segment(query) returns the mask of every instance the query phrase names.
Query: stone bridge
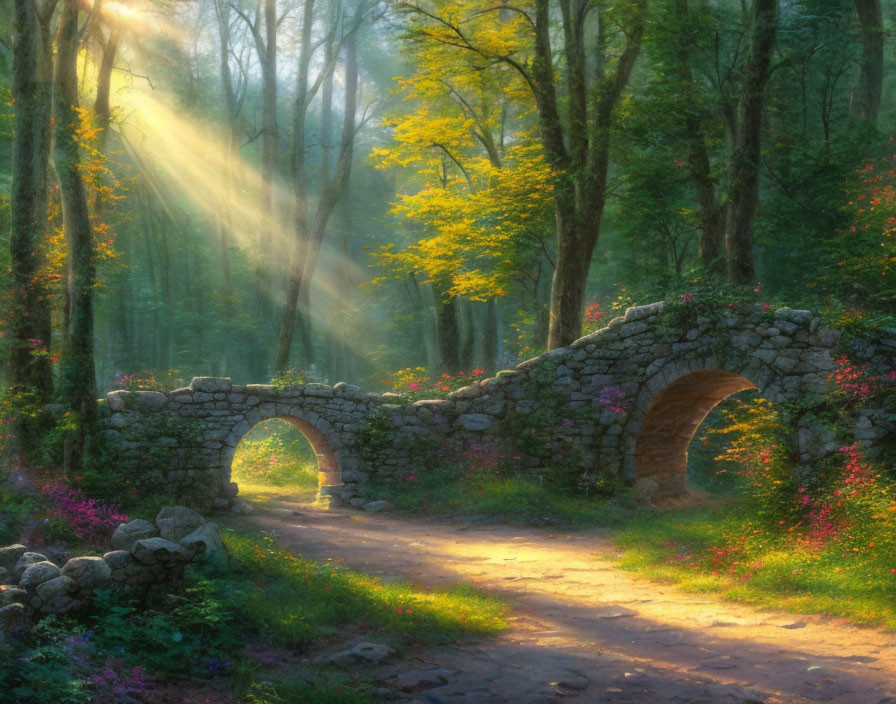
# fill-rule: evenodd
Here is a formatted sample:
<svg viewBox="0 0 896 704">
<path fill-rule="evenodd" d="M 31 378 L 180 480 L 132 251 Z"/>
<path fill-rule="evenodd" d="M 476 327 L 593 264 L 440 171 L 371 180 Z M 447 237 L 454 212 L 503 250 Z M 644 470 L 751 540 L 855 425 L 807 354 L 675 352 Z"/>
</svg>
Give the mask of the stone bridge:
<svg viewBox="0 0 896 704">
<path fill-rule="evenodd" d="M 792 429 L 792 449 L 803 463 L 834 452 L 843 443 L 819 413 L 831 388 L 828 378 L 844 350 L 865 360 L 871 370 L 885 375 L 896 366 L 896 331 L 887 331 L 875 342 L 848 349 L 842 347 L 839 332 L 822 326 L 820 318 L 810 312 L 783 308 L 775 311 L 744 303 L 713 315 L 693 314 L 683 302 L 631 308 L 597 332 L 436 400 L 411 401 L 396 393 L 374 394 L 341 382 L 333 386 L 315 383 L 286 387 L 233 384 L 226 378 L 195 377 L 190 386 L 167 393 L 115 391 L 107 394 L 103 433 L 116 465 L 141 492 L 190 493 L 198 503 L 226 505 L 237 493 L 230 481 L 230 465 L 240 439 L 256 424 L 275 417 L 290 422 L 308 438 L 319 459 L 320 495 L 357 503 L 374 494 L 378 483 L 411 481 L 417 474 L 460 462 L 476 466 L 499 463 L 520 474 L 537 475 L 562 483 L 588 482 L 610 492 L 622 484 L 639 484 L 642 493 L 675 496 L 685 490 L 688 444 L 710 410 L 733 393 L 754 388 L 782 409 Z M 891 431 L 880 408 L 860 410 L 854 436 L 870 449 Z"/>
</svg>

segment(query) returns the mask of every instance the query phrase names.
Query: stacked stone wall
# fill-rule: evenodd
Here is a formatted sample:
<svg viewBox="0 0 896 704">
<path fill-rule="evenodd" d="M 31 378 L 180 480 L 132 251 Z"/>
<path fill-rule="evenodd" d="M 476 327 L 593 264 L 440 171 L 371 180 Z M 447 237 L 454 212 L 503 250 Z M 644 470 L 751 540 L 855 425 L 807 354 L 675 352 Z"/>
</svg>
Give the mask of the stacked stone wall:
<svg viewBox="0 0 896 704">
<path fill-rule="evenodd" d="M 602 330 L 441 398 L 412 402 L 397 394 L 371 394 L 349 384 L 307 384 L 283 388 L 267 385 L 233 385 L 229 379 L 196 377 L 189 387 L 167 393 L 114 391 L 106 396 L 105 437 L 115 452 L 137 469 L 133 480 L 142 491 L 193 492 L 201 502 L 227 505 L 237 492 L 230 482 L 230 466 L 238 441 L 256 424 L 275 417 L 291 421 L 308 436 L 320 460 L 322 494 L 359 503 L 372 482 L 402 481 L 437 466 L 486 458 L 522 473 L 536 473 L 605 485 L 650 477 L 661 493 L 678 493 L 683 489 L 687 442 L 707 412 L 732 392 L 753 387 L 784 409 L 801 409 L 792 419 L 794 449 L 805 463 L 836 450 L 837 439 L 811 408 L 824 405 L 836 357 L 845 351 L 839 332 L 822 326 L 820 317 L 805 311 L 744 306 L 711 319 L 698 317 L 685 326 L 659 303 L 630 309 Z M 874 371 L 884 376 L 895 367 L 896 331 L 848 352 L 860 355 Z M 861 411 L 855 435 L 870 450 L 893 429 L 880 409 L 868 408 Z"/>
</svg>

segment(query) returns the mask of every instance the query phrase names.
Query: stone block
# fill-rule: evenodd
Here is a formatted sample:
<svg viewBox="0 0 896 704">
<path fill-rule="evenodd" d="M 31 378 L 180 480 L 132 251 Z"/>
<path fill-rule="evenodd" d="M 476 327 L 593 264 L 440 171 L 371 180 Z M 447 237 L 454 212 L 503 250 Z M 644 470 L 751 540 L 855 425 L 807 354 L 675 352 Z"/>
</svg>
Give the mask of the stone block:
<svg viewBox="0 0 896 704">
<path fill-rule="evenodd" d="M 458 424 L 466 430 L 477 432 L 488 430 L 494 427 L 495 421 L 493 417 L 480 413 L 470 413 L 468 414 L 463 414 L 458 417 Z"/>
<path fill-rule="evenodd" d="M 191 382 L 190 388 L 196 391 L 211 393 L 224 392 L 229 392 L 232 388 L 232 382 L 230 378 L 214 377 L 194 377 Z"/>
</svg>

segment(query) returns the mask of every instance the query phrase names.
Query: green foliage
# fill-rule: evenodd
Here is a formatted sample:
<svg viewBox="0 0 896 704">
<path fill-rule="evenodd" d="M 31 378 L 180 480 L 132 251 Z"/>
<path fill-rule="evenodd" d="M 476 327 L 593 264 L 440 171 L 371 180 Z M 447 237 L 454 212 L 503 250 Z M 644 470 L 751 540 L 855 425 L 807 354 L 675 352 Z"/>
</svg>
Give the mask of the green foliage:
<svg viewBox="0 0 896 704">
<path fill-rule="evenodd" d="M 0 688 L 11 696 L 10 701 L 29 703 L 52 701 L 62 704 L 87 704 L 93 700 L 81 676 L 78 649 L 65 642 L 75 631 L 75 624 L 67 621 L 60 622 L 52 618 L 46 620 L 35 630 L 33 639 L 29 642 L 6 638 L 0 645 L 0 662 L 16 665 L 0 667 Z"/>
<path fill-rule="evenodd" d="M 602 487 L 608 492 L 603 494 L 597 486 L 587 497 L 582 484 L 569 477 L 569 473 L 547 468 L 535 470 L 525 477 L 519 476 L 485 457 L 477 455 L 465 465 L 460 463 L 427 469 L 399 484 L 387 482 L 375 485 L 371 492 L 374 496 L 386 498 L 400 511 L 441 515 L 476 516 L 485 521 L 521 523 L 531 525 L 586 527 L 619 525 L 628 511 L 629 498 L 618 485 Z"/>
<path fill-rule="evenodd" d="M 116 375 L 115 384 L 118 389 L 129 391 L 150 391 L 169 392 L 178 388 L 185 387 L 187 383 L 180 369 L 166 369 L 158 372 L 147 370 L 140 371 L 129 375 L 123 374 Z"/>
<path fill-rule="evenodd" d="M 774 306 L 768 302 L 759 285 L 755 288 L 728 285 L 711 280 L 696 280 L 676 290 L 666 300 L 661 323 L 664 328 L 676 333 L 680 333 L 699 326 L 719 327 L 727 316 L 763 310 L 771 317 Z"/>
<path fill-rule="evenodd" d="M 313 682 L 305 680 L 299 683 L 267 683 L 254 684 L 247 696 L 247 704 L 292 704 L 299 701 L 305 704 L 365 704 L 371 700 L 367 695 L 359 691 L 341 687 L 330 689 L 322 689 Z"/>
<path fill-rule="evenodd" d="M 385 385 L 394 393 L 399 394 L 402 398 L 397 400 L 403 402 L 430 399 L 444 398 L 452 392 L 481 380 L 485 373 L 483 369 L 477 368 L 469 372 L 461 371 L 455 374 L 445 373 L 435 373 L 422 367 L 399 369 L 379 381 Z"/>
<path fill-rule="evenodd" d="M 251 430 L 241 441 L 237 448 L 232 465 L 232 478 L 239 483 L 281 487 L 286 486 L 317 487 L 317 459 L 312 448 L 303 434 L 295 427 L 284 421 L 275 419 L 260 424 Z"/>
<path fill-rule="evenodd" d="M 280 390 L 287 389 L 293 386 L 306 384 L 309 380 L 309 373 L 304 370 L 285 370 L 272 377 L 270 383 Z"/>
<path fill-rule="evenodd" d="M 390 447 L 394 440 L 395 428 L 388 413 L 383 410 L 379 410 L 368 415 L 362 423 L 356 435 L 358 448 L 363 456 L 375 456 Z"/>
<path fill-rule="evenodd" d="M 89 620 L 97 647 L 105 651 L 122 652 L 129 665 L 139 665 L 164 676 L 209 674 L 209 661 L 220 661 L 237 654 L 241 645 L 233 640 L 232 617 L 228 607 L 218 595 L 219 585 L 213 582 L 200 580 L 187 589 L 182 596 L 168 597 L 164 608 L 145 610 L 138 604 L 117 592 L 107 591 L 98 592 L 92 604 Z"/>
<path fill-rule="evenodd" d="M 874 541 L 878 531 L 864 532 L 854 546 L 833 545 L 823 550 L 795 547 L 787 532 L 771 530 L 764 524 L 751 522 L 740 505 L 732 503 L 723 507 L 692 509 L 637 516 L 615 538 L 621 550 L 620 566 L 651 578 L 673 581 L 689 591 L 718 593 L 725 598 L 800 613 L 823 613 L 861 623 L 896 629 L 896 583 L 889 545 Z"/>
</svg>

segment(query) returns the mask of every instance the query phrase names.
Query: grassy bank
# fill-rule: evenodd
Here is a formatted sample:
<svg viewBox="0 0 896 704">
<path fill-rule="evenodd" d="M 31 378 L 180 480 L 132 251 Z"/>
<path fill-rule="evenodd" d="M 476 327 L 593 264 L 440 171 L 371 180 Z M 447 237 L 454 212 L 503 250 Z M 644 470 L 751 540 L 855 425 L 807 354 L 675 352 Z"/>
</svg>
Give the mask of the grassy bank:
<svg viewBox="0 0 896 704">
<path fill-rule="evenodd" d="M 716 594 L 724 598 L 797 613 L 819 613 L 848 619 L 857 623 L 882 626 L 896 630 L 896 556 L 870 539 L 861 547 L 852 542 L 836 542 L 819 549 L 798 545 L 787 531 L 770 530 L 744 519 L 743 505 L 733 503 L 723 507 L 638 515 L 622 527 L 615 538 L 621 553 L 619 564 L 625 569 L 650 578 L 673 582 L 685 590 Z"/>
<path fill-rule="evenodd" d="M 99 592 L 89 608 L 73 617 L 47 617 L 22 639 L 6 639 L 0 646 L 0 673 L 0 688 L 22 704 L 50 701 L 84 704 L 112 701 L 151 701 L 162 704 L 215 702 L 219 704 L 277 704 L 300 701 L 306 704 L 365 704 L 375 683 L 337 668 L 321 668 L 310 663 L 316 650 L 359 636 L 388 644 L 401 651 L 415 644 L 494 634 L 506 627 L 503 603 L 462 586 L 446 591 L 428 591 L 410 584 L 384 585 L 373 577 L 328 563 L 318 563 L 278 549 L 270 536 L 259 533 L 225 530 L 222 536 L 232 557 L 228 571 L 194 570 L 187 575 L 184 589 L 172 594 L 170 584 L 139 602 L 112 591 Z"/>
<path fill-rule="evenodd" d="M 633 503 L 628 495 L 621 494 L 612 499 L 597 495 L 588 496 L 582 491 L 570 491 L 568 487 L 558 485 L 553 476 L 535 476 L 531 478 L 502 475 L 498 472 L 457 467 L 445 467 L 428 470 L 410 481 L 383 484 L 375 488 L 374 495 L 389 500 L 396 511 L 408 513 L 430 515 L 448 515 L 464 519 L 474 518 L 486 522 L 507 522 L 538 526 L 542 525 L 582 529 L 604 526 L 623 525 Z"/>
</svg>

